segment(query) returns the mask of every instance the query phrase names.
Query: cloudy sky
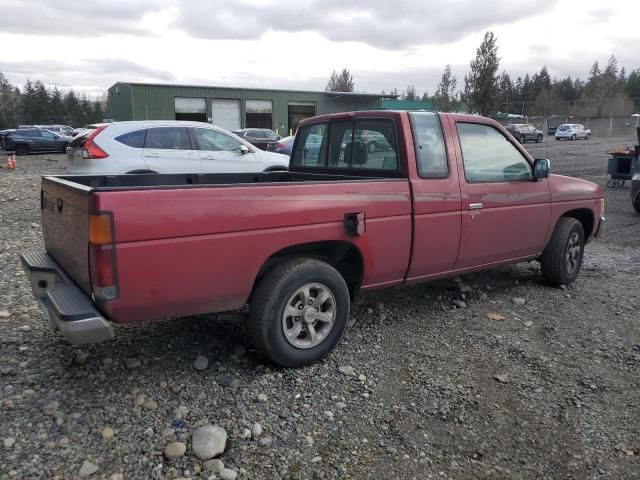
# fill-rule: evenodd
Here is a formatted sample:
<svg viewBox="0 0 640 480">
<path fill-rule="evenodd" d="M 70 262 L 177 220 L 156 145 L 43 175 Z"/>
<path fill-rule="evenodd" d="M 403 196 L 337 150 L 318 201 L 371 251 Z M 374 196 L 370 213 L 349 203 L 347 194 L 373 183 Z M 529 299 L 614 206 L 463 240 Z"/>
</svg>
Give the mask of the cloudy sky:
<svg viewBox="0 0 640 480">
<path fill-rule="evenodd" d="M 501 68 L 515 77 L 547 65 L 552 76 L 585 76 L 595 59 L 604 64 L 612 52 L 628 70 L 640 67 L 640 0 L 622 0 L 605 2 L 588 0 L 412 0 L 151 0 L 0 0 L 0 70 L 13 84 L 22 85 L 26 79 L 40 80 L 48 85 L 100 93 L 117 81 L 130 81 L 323 90 L 332 69 L 350 68 L 358 91 L 377 92 L 414 85 L 419 92 L 433 92 L 445 65 L 450 62 L 460 85 L 485 30 L 493 30 L 498 37 Z"/>
</svg>

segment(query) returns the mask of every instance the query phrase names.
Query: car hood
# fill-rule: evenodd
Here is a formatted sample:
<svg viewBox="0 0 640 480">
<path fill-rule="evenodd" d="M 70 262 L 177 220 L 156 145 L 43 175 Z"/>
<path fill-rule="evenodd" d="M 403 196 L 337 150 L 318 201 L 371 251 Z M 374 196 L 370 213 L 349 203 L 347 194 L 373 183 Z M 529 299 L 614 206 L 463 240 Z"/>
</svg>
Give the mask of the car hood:
<svg viewBox="0 0 640 480">
<path fill-rule="evenodd" d="M 257 156 L 261 161 L 286 165 L 288 166 L 289 162 L 289 156 L 273 152 L 269 152 L 261 150 L 257 152 Z"/>
<path fill-rule="evenodd" d="M 592 182 L 576 178 L 560 175 L 549 175 L 549 185 L 552 201 L 556 202 L 591 199 L 598 199 L 604 197 L 604 191 L 602 187 Z"/>
</svg>

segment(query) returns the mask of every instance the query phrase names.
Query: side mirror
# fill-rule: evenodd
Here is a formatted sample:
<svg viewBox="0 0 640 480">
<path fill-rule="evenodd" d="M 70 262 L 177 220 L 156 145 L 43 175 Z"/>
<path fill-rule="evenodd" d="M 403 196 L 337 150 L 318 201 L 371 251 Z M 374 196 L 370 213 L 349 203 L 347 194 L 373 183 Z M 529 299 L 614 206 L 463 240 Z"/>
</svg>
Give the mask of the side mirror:
<svg viewBox="0 0 640 480">
<path fill-rule="evenodd" d="M 550 166 L 550 161 L 547 159 L 535 159 L 533 166 L 533 179 L 536 180 L 546 178 L 549 176 Z"/>
<path fill-rule="evenodd" d="M 241 145 L 240 148 L 240 153 L 244 155 L 245 154 L 250 152 L 249 148 L 245 145 Z"/>
</svg>

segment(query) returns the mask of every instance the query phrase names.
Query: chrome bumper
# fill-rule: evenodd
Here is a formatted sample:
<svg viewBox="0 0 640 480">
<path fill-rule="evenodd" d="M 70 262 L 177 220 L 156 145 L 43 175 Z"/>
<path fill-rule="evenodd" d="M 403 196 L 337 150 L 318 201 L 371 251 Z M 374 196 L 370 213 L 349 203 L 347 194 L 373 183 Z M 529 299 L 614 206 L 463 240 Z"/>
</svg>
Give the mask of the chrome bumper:
<svg viewBox="0 0 640 480">
<path fill-rule="evenodd" d="M 600 219 L 597 230 L 596 231 L 594 235 L 594 238 L 599 238 L 599 237 L 603 232 L 605 228 L 606 220 L 607 219 L 603 216 L 601 216 Z"/>
<path fill-rule="evenodd" d="M 88 295 L 79 288 L 75 284 L 46 252 L 38 251 L 21 255 L 21 263 L 30 281 L 33 293 L 45 315 L 53 328 L 61 333 L 68 342 L 75 345 L 100 342 L 115 337 L 112 325 L 97 311 Z"/>
</svg>

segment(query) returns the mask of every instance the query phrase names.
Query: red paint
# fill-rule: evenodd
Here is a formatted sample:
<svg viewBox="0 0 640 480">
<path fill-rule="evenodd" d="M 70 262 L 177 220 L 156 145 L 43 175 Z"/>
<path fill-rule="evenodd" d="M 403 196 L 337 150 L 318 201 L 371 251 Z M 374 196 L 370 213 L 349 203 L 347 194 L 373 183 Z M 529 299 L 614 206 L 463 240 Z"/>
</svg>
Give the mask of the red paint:
<svg viewBox="0 0 640 480">
<path fill-rule="evenodd" d="M 260 269 L 269 257 L 290 246 L 327 241 L 348 242 L 356 247 L 365 261 L 360 288 L 366 290 L 448 276 L 535 257 L 542 251 L 559 217 L 574 209 L 587 209 L 595 215 L 594 232 L 600 217 L 601 188 L 589 182 L 555 175 L 540 181 L 469 184 L 465 179 L 456 122 L 488 123 L 508 135 L 496 122 L 481 117 L 447 114 L 440 115 L 451 175 L 443 179 L 423 179 L 418 176 L 409 115 L 405 112 L 354 112 L 325 115 L 302 123 L 359 117 L 387 117 L 395 120 L 403 178 L 386 181 L 282 184 L 155 190 L 101 191 L 90 193 L 89 211 L 112 212 L 116 246 L 116 264 L 119 298 L 99 305 L 103 312 L 112 322 L 127 323 L 236 309 L 246 303 Z M 363 214 L 366 232 L 355 237 L 344 234 L 343 215 L 354 212 Z M 44 238 L 56 239 L 56 226 L 49 224 Z M 514 145 L 532 164 L 533 158 L 515 141 Z M 48 250 L 60 258 L 65 254 L 47 243 Z M 483 203 L 482 211 L 468 210 L 471 203 Z M 76 278 L 80 272 L 69 272 Z"/>
</svg>

